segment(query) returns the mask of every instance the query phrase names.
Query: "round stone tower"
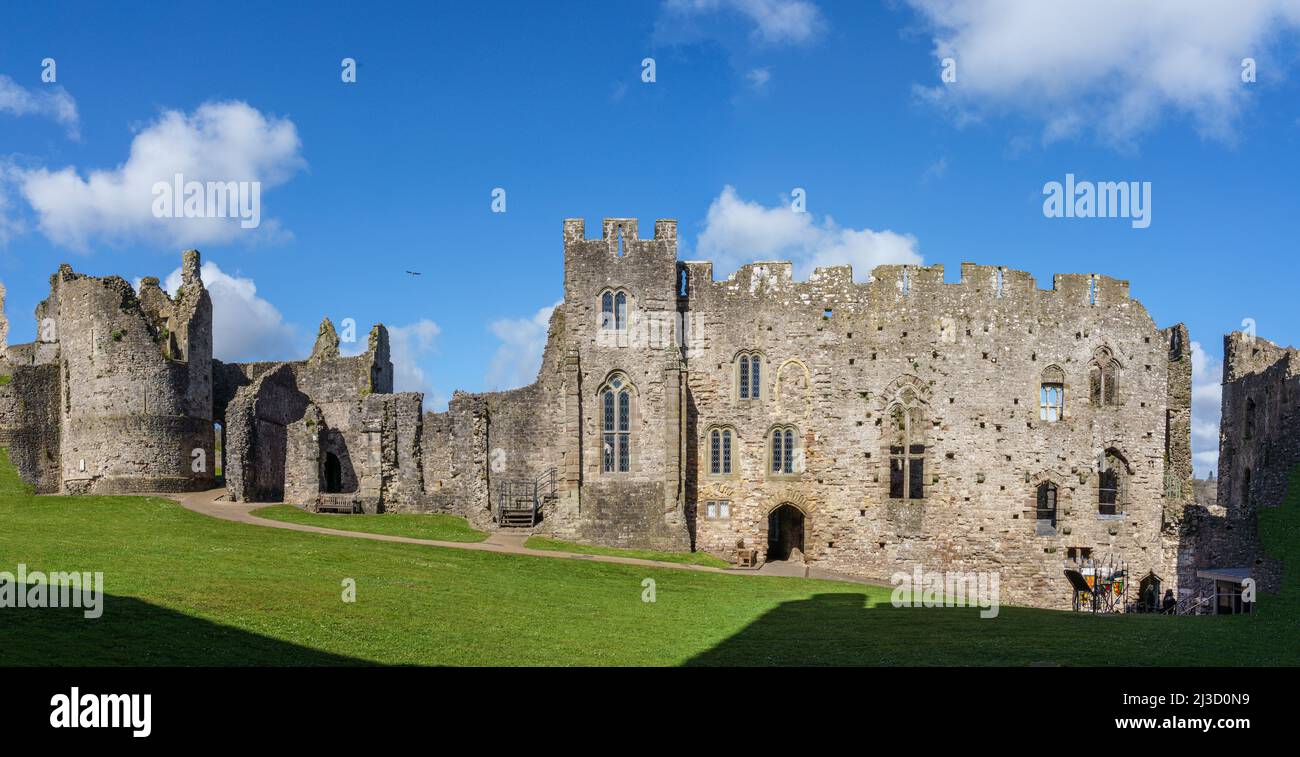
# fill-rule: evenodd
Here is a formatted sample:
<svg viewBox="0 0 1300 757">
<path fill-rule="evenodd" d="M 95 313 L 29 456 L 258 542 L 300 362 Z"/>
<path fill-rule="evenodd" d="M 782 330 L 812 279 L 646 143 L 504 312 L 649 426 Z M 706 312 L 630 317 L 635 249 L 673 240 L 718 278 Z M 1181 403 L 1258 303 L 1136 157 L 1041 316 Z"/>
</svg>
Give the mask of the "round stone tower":
<svg viewBox="0 0 1300 757">
<path fill-rule="evenodd" d="M 212 387 L 212 304 L 199 274 L 199 252 L 184 252 L 181 284 L 174 298 L 162 290 L 156 278 L 142 279 L 139 295 L 118 276 L 99 278 L 76 274 L 65 264 L 53 278 L 51 297 L 37 309 L 56 324 L 61 384 L 62 489 L 69 493 L 202 490 L 214 486 Z"/>
</svg>

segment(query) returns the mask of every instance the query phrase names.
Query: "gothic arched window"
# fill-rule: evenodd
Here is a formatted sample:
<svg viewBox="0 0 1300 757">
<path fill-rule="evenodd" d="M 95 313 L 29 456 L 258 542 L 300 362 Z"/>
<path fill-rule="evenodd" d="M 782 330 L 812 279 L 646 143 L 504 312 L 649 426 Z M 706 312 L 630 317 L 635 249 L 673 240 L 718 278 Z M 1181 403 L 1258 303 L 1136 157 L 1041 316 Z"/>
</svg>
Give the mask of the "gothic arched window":
<svg viewBox="0 0 1300 757">
<path fill-rule="evenodd" d="M 797 436 L 795 430 L 792 426 L 780 426 L 774 428 L 770 434 L 770 472 L 774 474 L 793 474 L 797 472 L 797 456 L 796 452 Z"/>
<path fill-rule="evenodd" d="M 1089 366 L 1090 392 L 1091 401 L 1094 406 L 1115 406 L 1119 405 L 1118 394 L 1118 389 L 1120 366 L 1117 360 L 1113 358 L 1109 350 L 1103 347 L 1097 352 Z"/>
<path fill-rule="evenodd" d="M 737 358 L 736 378 L 737 396 L 741 400 L 760 399 L 762 392 L 762 369 L 763 357 L 761 353 L 755 352 L 741 352 Z"/>
<path fill-rule="evenodd" d="M 609 379 L 601 392 L 602 414 L 602 471 L 608 473 L 629 471 L 631 456 L 631 408 L 632 390 L 624 376 L 617 374 Z"/>
<path fill-rule="evenodd" d="M 1040 420 L 1047 422 L 1055 422 L 1063 418 L 1064 373 L 1058 366 L 1052 365 L 1043 371 L 1040 387 Z"/>
<path fill-rule="evenodd" d="M 1044 482 L 1037 487 L 1037 499 L 1036 516 L 1037 532 L 1041 535 L 1056 534 L 1058 489 L 1053 482 Z"/>
<path fill-rule="evenodd" d="M 710 447 L 709 454 L 710 458 L 709 471 L 711 475 L 728 475 L 732 473 L 732 454 L 733 432 L 730 428 L 715 428 L 709 433 Z"/>
<path fill-rule="evenodd" d="M 923 499 L 925 487 L 924 475 L 925 463 L 925 444 L 922 409 L 918 406 L 898 403 L 891 407 L 888 415 L 890 439 L 889 450 L 890 465 L 889 496 L 893 499 Z"/>
<path fill-rule="evenodd" d="M 1114 449 L 1108 449 L 1104 455 L 1098 483 L 1098 513 L 1102 515 L 1113 515 L 1120 514 L 1121 507 L 1124 503 L 1127 464 L 1119 454 Z"/>
<path fill-rule="evenodd" d="M 601 313 L 599 325 L 601 330 L 612 330 L 621 331 L 628 329 L 628 296 L 625 290 L 606 290 L 601 295 Z"/>
</svg>

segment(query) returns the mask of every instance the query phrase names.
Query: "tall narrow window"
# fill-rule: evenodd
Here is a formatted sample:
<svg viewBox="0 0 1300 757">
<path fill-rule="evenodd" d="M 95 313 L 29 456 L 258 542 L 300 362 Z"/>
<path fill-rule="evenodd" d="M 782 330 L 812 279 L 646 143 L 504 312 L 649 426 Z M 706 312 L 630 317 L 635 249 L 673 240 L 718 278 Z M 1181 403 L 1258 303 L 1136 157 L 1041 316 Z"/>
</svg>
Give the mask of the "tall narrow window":
<svg viewBox="0 0 1300 757">
<path fill-rule="evenodd" d="M 1120 365 L 1112 356 L 1108 349 L 1102 348 L 1097 353 L 1089 367 L 1090 398 L 1093 406 L 1117 406 L 1119 402 L 1118 388 Z"/>
<path fill-rule="evenodd" d="M 614 471 L 615 438 L 614 434 L 615 408 L 615 393 L 611 390 L 607 390 L 603 397 L 603 469 L 606 473 Z"/>
<path fill-rule="evenodd" d="M 626 292 L 620 291 L 615 294 L 615 299 L 614 328 L 617 330 L 623 330 L 628 327 L 627 312 L 627 296 Z"/>
<path fill-rule="evenodd" d="M 728 475 L 732 473 L 732 433 L 731 429 L 713 429 L 709 434 L 710 446 L 710 455 L 709 472 L 713 475 Z"/>
<path fill-rule="evenodd" d="M 889 446 L 890 464 L 889 496 L 894 499 L 923 499 L 925 487 L 924 474 L 924 457 L 925 449 L 920 409 L 899 404 L 893 407 L 890 414 L 892 439 Z"/>
<path fill-rule="evenodd" d="M 1048 481 L 1039 485 L 1037 492 L 1037 508 L 1036 513 L 1037 533 L 1041 535 L 1055 534 L 1057 521 L 1057 501 L 1058 491 L 1056 485 Z"/>
<path fill-rule="evenodd" d="M 628 391 L 624 390 L 619 393 L 618 402 L 618 432 L 619 446 L 618 471 L 627 472 L 630 468 L 630 396 Z"/>
<path fill-rule="evenodd" d="M 600 328 L 605 330 L 614 329 L 614 323 L 613 294 L 607 291 L 602 294 L 601 300 L 602 304 Z"/>
<path fill-rule="evenodd" d="M 762 353 L 755 351 L 741 352 L 734 358 L 735 362 L 734 384 L 736 388 L 735 396 L 742 400 L 760 399 L 762 378 L 761 376 L 763 357 Z"/>
<path fill-rule="evenodd" d="M 1253 399 L 1248 397 L 1246 403 L 1245 408 L 1244 429 L 1243 433 L 1244 439 L 1248 440 L 1253 439 L 1255 427 L 1256 404 Z"/>
<path fill-rule="evenodd" d="M 1040 420 L 1047 422 L 1055 422 L 1061 419 L 1063 415 L 1063 395 L 1064 375 L 1062 370 L 1057 366 L 1053 365 L 1044 370 L 1040 387 Z"/>
<path fill-rule="evenodd" d="M 793 427 L 779 427 L 772 430 L 770 434 L 771 460 L 771 473 L 776 474 L 792 474 L 796 472 L 795 450 L 796 444 L 796 434 Z"/>
<path fill-rule="evenodd" d="M 1098 495 L 1098 512 L 1102 515 L 1118 515 L 1122 491 L 1122 483 L 1124 463 L 1113 451 L 1107 451 L 1104 457 L 1103 468 L 1099 474 Z"/>
<path fill-rule="evenodd" d="M 622 376 L 616 376 L 610 380 L 602 393 L 602 471 L 607 472 L 626 472 L 630 471 L 631 429 L 631 392 Z"/>
</svg>

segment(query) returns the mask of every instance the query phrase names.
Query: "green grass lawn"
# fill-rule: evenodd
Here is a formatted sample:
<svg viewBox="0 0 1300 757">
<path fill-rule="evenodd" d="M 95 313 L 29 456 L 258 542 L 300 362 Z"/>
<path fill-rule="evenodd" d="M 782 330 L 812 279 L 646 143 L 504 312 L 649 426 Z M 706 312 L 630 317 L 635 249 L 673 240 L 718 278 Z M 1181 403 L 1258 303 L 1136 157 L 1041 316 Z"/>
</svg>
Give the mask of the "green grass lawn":
<svg viewBox="0 0 1300 757">
<path fill-rule="evenodd" d="M 291 505 L 273 505 L 253 510 L 251 514 L 266 519 L 347 531 L 390 535 L 433 540 L 463 542 L 478 542 L 487 539 L 487 534 L 472 528 L 463 517 L 444 514 L 419 514 L 397 513 L 373 514 L 321 514 L 309 512 Z"/>
<path fill-rule="evenodd" d="M 704 552 L 671 552 L 612 548 L 582 544 L 554 539 L 542 536 L 530 536 L 524 543 L 525 547 L 533 549 L 595 555 L 617 556 L 672 563 L 688 564 L 722 568 L 732 567 L 727 561 Z"/>
<path fill-rule="evenodd" d="M 107 596 L 102 619 L 84 619 L 80 610 L 0 609 L 0 665 L 353 665 L 362 664 L 537 665 L 818 665 L 1025 665 L 1035 661 L 1073 665 L 1300 665 L 1294 570 L 1283 597 L 1263 596 L 1257 614 L 1232 617 L 1093 616 L 1004 606 L 996 619 L 981 620 L 975 608 L 895 609 L 888 604 L 889 590 L 837 582 L 724 574 L 531 557 L 362 540 L 228 522 L 192 513 L 169 501 L 135 497 L 32 497 L 18 486 L 6 456 L 0 453 L 0 570 L 103 570 Z M 1295 560 L 1299 509 L 1295 496 L 1277 515 L 1282 542 L 1273 546 Z M 341 600 L 344 579 L 355 580 L 356 602 Z M 656 602 L 642 601 L 646 578 L 655 580 Z"/>
</svg>

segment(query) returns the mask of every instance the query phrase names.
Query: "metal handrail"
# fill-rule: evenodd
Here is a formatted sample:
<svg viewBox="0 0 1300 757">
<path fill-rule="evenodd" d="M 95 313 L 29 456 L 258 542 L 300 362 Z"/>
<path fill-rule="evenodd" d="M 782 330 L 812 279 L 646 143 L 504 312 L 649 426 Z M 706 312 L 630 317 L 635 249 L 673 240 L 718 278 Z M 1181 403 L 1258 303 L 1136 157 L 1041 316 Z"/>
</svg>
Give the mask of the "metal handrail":
<svg viewBox="0 0 1300 757">
<path fill-rule="evenodd" d="M 507 506 L 522 500 L 528 501 L 534 514 L 541 510 L 543 498 L 555 495 L 557 486 L 557 470 L 553 466 L 535 479 L 512 479 L 501 481 L 498 488 L 497 518 L 499 522 L 503 511 L 509 509 L 514 510 L 525 509 Z"/>
</svg>

